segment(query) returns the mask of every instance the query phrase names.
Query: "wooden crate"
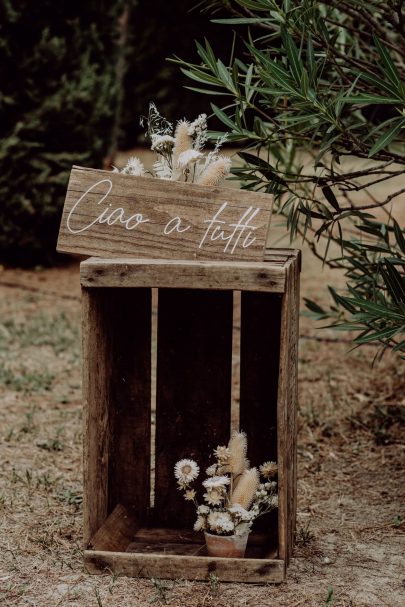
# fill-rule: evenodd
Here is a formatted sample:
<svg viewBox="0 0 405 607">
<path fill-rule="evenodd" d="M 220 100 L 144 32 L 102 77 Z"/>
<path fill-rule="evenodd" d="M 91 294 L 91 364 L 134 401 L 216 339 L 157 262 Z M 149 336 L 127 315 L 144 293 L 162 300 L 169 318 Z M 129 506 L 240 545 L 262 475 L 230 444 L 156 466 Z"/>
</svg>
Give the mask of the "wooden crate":
<svg viewBox="0 0 405 607">
<path fill-rule="evenodd" d="M 133 576 L 206 580 L 213 573 L 223 581 L 264 582 L 282 582 L 292 550 L 296 511 L 296 426 L 299 271 L 299 251 L 267 249 L 264 262 L 206 262 L 92 258 L 80 264 L 83 304 L 84 389 L 84 556 L 87 569 L 92 572 L 107 570 Z M 240 428 L 247 433 L 251 465 L 277 459 L 279 470 L 278 481 L 279 509 L 257 521 L 261 523 L 250 537 L 245 559 L 214 558 L 206 556 L 203 537 L 191 531 L 195 515 L 193 506 L 185 501 L 176 487 L 173 472 L 174 463 L 185 456 L 196 459 L 204 471 L 211 449 L 228 442 L 231 425 L 232 352 L 234 300 L 240 301 L 240 371 L 239 410 Z M 157 289 L 157 351 L 152 338 L 152 289 Z M 156 360 L 156 384 L 153 389 L 152 361 Z M 153 392 L 157 409 L 151 406 Z"/>
</svg>

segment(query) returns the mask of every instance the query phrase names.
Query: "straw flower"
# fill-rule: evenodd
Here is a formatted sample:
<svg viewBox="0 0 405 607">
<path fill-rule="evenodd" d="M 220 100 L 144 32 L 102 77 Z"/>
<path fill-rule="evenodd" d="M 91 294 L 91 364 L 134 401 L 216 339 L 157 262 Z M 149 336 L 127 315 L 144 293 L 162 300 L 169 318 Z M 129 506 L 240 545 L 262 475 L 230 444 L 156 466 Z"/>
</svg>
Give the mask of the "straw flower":
<svg viewBox="0 0 405 607">
<path fill-rule="evenodd" d="M 221 464 L 224 464 L 228 462 L 230 456 L 230 452 L 228 448 L 229 447 L 222 446 L 218 446 L 214 451 L 215 456 Z"/>
<path fill-rule="evenodd" d="M 126 166 L 120 171 L 124 174 L 128 174 L 136 176 L 145 176 L 146 172 L 145 168 L 142 162 L 136 157 L 130 157 L 127 162 Z"/>
<path fill-rule="evenodd" d="M 237 486 L 234 491 L 231 497 L 231 501 L 232 505 L 239 504 L 244 508 L 248 510 L 254 500 L 259 483 L 259 474 L 257 468 L 252 468 L 244 471 Z"/>
<path fill-rule="evenodd" d="M 225 532 L 233 532 L 235 527 L 231 517 L 228 512 L 213 511 L 208 515 L 207 522 L 208 526 L 210 530 L 221 533 Z"/>
<path fill-rule="evenodd" d="M 152 136 L 152 141 L 151 150 L 161 154 L 170 153 L 174 145 L 175 141 L 174 137 L 167 135 L 156 135 L 156 134 Z"/>
<path fill-rule="evenodd" d="M 196 491 L 193 489 L 187 489 L 184 494 L 185 500 L 189 501 L 193 501 L 196 496 Z"/>
<path fill-rule="evenodd" d="M 199 467 L 195 461 L 190 459 L 182 459 L 176 463 L 174 470 L 174 474 L 177 479 L 180 483 L 187 484 L 191 482 L 197 478 L 199 473 Z"/>
<path fill-rule="evenodd" d="M 217 465 L 215 464 L 213 464 L 207 468 L 206 471 L 207 476 L 213 476 L 215 475 L 217 470 Z"/>
<path fill-rule="evenodd" d="M 199 505 L 197 509 L 198 514 L 205 515 L 209 514 L 210 510 L 210 509 L 208 506 L 204 505 Z"/>
<path fill-rule="evenodd" d="M 272 477 L 276 476 L 278 468 L 276 462 L 270 461 L 263 463 L 260 467 L 260 471 L 263 476 L 268 479 L 272 478 Z"/>
<path fill-rule="evenodd" d="M 198 532 L 206 528 L 206 521 L 205 517 L 201 516 L 198 516 L 194 524 L 194 531 Z"/>
<path fill-rule="evenodd" d="M 230 484 L 230 478 L 227 476 L 213 476 L 202 482 L 204 483 L 202 483 L 205 488 L 210 489 L 217 488 L 221 488 L 225 489 L 225 486 Z"/>
<path fill-rule="evenodd" d="M 197 182 L 199 185 L 214 186 L 218 185 L 225 177 L 229 174 L 231 166 L 231 159 L 226 156 L 220 156 L 208 166 L 200 176 Z"/>
<path fill-rule="evenodd" d="M 203 497 L 207 503 L 213 506 L 217 506 L 222 505 L 223 502 L 225 497 L 223 490 L 219 488 L 211 488 L 213 489 L 208 489 L 206 493 L 204 493 Z"/>
</svg>

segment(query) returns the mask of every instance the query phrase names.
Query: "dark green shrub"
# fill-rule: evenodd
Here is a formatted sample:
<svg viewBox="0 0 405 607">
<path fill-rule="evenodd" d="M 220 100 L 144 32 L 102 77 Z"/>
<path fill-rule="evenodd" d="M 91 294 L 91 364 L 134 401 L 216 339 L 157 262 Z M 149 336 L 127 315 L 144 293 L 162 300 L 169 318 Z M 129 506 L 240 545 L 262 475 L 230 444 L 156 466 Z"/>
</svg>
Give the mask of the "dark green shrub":
<svg viewBox="0 0 405 607">
<path fill-rule="evenodd" d="M 100 167 L 110 148 L 116 109 L 120 93 L 116 77 L 116 66 L 120 51 L 117 41 L 117 22 L 125 4 L 123 0 L 109 2 L 90 0 L 86 2 L 41 0 L 35 2 L 2 0 L 0 4 L 0 139 L 0 256 L 2 261 L 21 264 L 46 263 L 55 258 L 55 246 L 61 208 L 72 163 Z"/>
</svg>

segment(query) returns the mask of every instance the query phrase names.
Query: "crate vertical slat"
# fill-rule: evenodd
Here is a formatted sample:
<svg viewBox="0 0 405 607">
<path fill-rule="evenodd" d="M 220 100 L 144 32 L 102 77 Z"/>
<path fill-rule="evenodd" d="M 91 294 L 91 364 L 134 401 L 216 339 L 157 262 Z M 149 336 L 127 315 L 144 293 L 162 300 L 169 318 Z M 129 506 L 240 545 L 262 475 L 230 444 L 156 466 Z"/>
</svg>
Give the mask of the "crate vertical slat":
<svg viewBox="0 0 405 607">
<path fill-rule="evenodd" d="M 281 295 L 272 293 L 260 293 L 246 291 L 241 293 L 241 337 L 240 360 L 240 426 L 247 434 L 249 449 L 249 458 L 252 465 L 258 466 L 266 461 L 277 461 L 277 391 L 279 368 L 279 354 Z M 273 529 L 275 543 L 277 546 L 277 514 L 275 511 L 258 519 L 255 527 L 260 530 Z"/>
<path fill-rule="evenodd" d="M 296 504 L 296 472 L 297 450 L 297 429 L 296 414 L 297 392 L 298 345 L 299 265 L 291 260 L 286 265 L 286 279 L 285 292 L 282 302 L 281 312 L 280 363 L 278 389 L 278 428 L 279 432 L 278 449 L 279 477 L 279 544 L 280 556 L 285 559 L 287 566 L 291 555 L 295 530 Z"/>
<path fill-rule="evenodd" d="M 151 291 L 147 289 L 130 289 L 125 292 L 120 289 L 108 288 L 96 292 L 84 289 L 83 293 L 84 396 L 85 451 L 84 456 L 85 500 L 85 535 L 87 543 L 118 503 L 128 506 L 140 519 L 145 519 L 150 500 L 150 430 L 151 354 Z"/>
<path fill-rule="evenodd" d="M 204 580 L 214 573 L 223 581 L 282 582 L 292 552 L 296 507 L 296 432 L 299 253 L 291 250 L 267 250 L 264 262 L 206 262 L 174 260 L 92 259 L 82 263 L 85 427 L 85 563 L 89 572 L 112 570 L 118 574 L 165 578 L 181 577 Z M 254 466 L 268 460 L 277 460 L 279 509 L 259 521 L 250 537 L 245 559 L 208 558 L 202 536 L 191 532 L 194 514 L 192 505 L 183 501 L 173 476 L 173 463 L 184 456 L 198 460 L 203 471 L 212 448 L 228 440 L 231 424 L 232 390 L 232 356 L 239 339 L 232 344 L 234 291 L 241 291 L 240 380 L 239 426 L 248 433 L 249 456 Z M 151 288 L 158 288 L 158 310 L 156 396 L 156 422 L 151 411 Z M 150 494 L 151 430 L 156 424 L 156 465 L 153 502 Z"/>
<path fill-rule="evenodd" d="M 158 342 L 156 410 L 156 470 L 154 519 L 158 525 L 184 528 L 193 524 L 195 516 L 192 508 L 184 508 L 184 500 L 175 483 L 173 475 L 174 463 L 184 457 L 191 457 L 200 463 L 202 471 L 208 464 L 207 457 L 216 444 L 224 444 L 229 438 L 230 413 L 232 341 L 232 291 L 216 291 L 177 289 L 160 289 L 158 299 Z"/>
</svg>

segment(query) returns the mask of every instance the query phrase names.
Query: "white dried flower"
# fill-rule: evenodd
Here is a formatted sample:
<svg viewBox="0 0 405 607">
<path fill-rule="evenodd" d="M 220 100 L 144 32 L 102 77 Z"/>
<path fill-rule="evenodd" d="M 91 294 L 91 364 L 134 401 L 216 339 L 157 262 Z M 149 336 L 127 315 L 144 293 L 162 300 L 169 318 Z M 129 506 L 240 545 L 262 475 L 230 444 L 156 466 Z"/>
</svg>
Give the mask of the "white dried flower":
<svg viewBox="0 0 405 607">
<path fill-rule="evenodd" d="M 242 521 L 250 521 L 252 518 L 252 513 L 244 508 L 239 504 L 235 504 L 228 509 L 230 513 L 234 515 Z"/>
<path fill-rule="evenodd" d="M 198 516 L 194 524 L 194 531 L 198 532 L 199 531 L 204 530 L 206 527 L 206 521 L 205 517 L 201 516 Z"/>
<path fill-rule="evenodd" d="M 174 145 L 175 141 L 174 137 L 167 135 L 161 135 L 153 134 L 152 137 L 152 141 L 151 150 L 161 154 L 165 154 L 171 152 Z"/>
<path fill-rule="evenodd" d="M 230 456 L 230 452 L 228 448 L 225 446 L 219 446 L 214 450 L 214 454 L 220 463 L 223 464 L 227 463 L 228 460 Z"/>
<path fill-rule="evenodd" d="M 274 508 L 278 508 L 278 495 L 273 495 L 270 500 L 270 505 Z"/>
<path fill-rule="evenodd" d="M 143 176 L 147 173 L 143 164 L 138 158 L 134 156 L 129 158 L 126 165 L 121 172 L 123 174 L 127 174 L 135 176 Z"/>
<path fill-rule="evenodd" d="M 187 489 L 184 496 L 185 498 L 185 500 L 190 501 L 194 500 L 194 499 L 196 495 L 196 491 L 193 489 Z"/>
<path fill-rule="evenodd" d="M 208 516 L 207 523 L 209 528 L 215 532 L 221 533 L 233 532 L 235 527 L 233 522 L 228 512 L 222 512 L 212 511 Z"/>
<path fill-rule="evenodd" d="M 260 472 L 265 478 L 269 479 L 275 476 L 276 476 L 278 468 L 277 467 L 277 463 L 273 461 L 267 461 L 260 466 Z"/>
<path fill-rule="evenodd" d="M 217 470 L 217 465 L 215 464 L 213 464 L 207 468 L 206 471 L 207 476 L 213 476 L 215 475 Z"/>
<path fill-rule="evenodd" d="M 250 522 L 242 522 L 235 527 L 235 534 L 239 536 L 245 535 L 245 534 L 249 532 L 252 526 L 252 523 Z"/>
<path fill-rule="evenodd" d="M 208 489 L 217 488 L 221 488 L 225 489 L 225 486 L 230 484 L 230 478 L 227 476 L 213 476 L 207 479 L 202 483 L 204 487 Z"/>
<path fill-rule="evenodd" d="M 204 155 L 200 152 L 192 149 L 190 149 L 181 153 L 178 158 L 177 162 L 177 166 L 183 169 L 190 165 L 196 163 Z"/>
<path fill-rule="evenodd" d="M 195 119 L 189 126 L 188 133 L 191 137 L 192 136 L 206 130 L 207 128 L 207 115 L 204 113 L 199 115 L 197 119 Z"/>
<path fill-rule="evenodd" d="M 168 161 L 164 156 L 160 156 L 153 166 L 155 174 L 157 178 L 167 180 L 171 180 L 172 174 L 172 169 Z"/>
<path fill-rule="evenodd" d="M 210 510 L 210 509 L 208 506 L 204 505 L 199 505 L 197 509 L 198 514 L 205 515 L 209 514 Z"/>
<path fill-rule="evenodd" d="M 214 488 L 207 490 L 207 491 L 203 496 L 206 502 L 211 505 L 216 506 L 221 505 L 225 497 L 223 490 L 218 488 Z"/>
<path fill-rule="evenodd" d="M 174 470 L 174 474 L 177 480 L 181 483 L 187 484 L 193 481 L 198 477 L 199 471 L 199 467 L 195 461 L 190 459 L 182 459 L 175 464 Z"/>
</svg>

